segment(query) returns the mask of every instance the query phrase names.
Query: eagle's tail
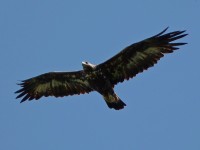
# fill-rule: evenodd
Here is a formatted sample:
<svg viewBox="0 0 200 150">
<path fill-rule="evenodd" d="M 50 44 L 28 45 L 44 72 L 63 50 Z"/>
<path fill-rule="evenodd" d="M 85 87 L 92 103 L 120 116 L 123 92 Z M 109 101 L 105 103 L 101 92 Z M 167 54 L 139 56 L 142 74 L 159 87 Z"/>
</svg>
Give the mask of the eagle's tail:
<svg viewBox="0 0 200 150">
<path fill-rule="evenodd" d="M 123 107 L 127 105 L 115 94 L 111 95 L 107 95 L 105 96 L 104 94 L 104 98 L 109 108 L 112 108 L 116 110 L 119 110 L 125 108 Z"/>
</svg>

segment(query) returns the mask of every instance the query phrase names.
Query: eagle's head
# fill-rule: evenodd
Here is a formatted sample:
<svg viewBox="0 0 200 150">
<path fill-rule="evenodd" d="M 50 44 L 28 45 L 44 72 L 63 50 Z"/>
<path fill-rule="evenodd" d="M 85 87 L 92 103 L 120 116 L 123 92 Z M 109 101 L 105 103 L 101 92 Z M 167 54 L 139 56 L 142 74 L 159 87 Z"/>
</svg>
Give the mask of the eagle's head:
<svg viewBox="0 0 200 150">
<path fill-rule="evenodd" d="M 82 62 L 82 64 L 84 71 L 93 71 L 95 68 L 97 66 L 86 61 L 84 62 Z"/>
</svg>

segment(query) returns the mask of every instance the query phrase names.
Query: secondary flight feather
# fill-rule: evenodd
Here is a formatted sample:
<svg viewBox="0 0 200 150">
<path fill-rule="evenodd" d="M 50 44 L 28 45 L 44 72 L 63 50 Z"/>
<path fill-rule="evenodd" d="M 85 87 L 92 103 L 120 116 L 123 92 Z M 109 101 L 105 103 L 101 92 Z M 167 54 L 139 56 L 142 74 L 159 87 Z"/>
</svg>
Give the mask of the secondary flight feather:
<svg viewBox="0 0 200 150">
<path fill-rule="evenodd" d="M 117 110 L 123 109 L 126 105 L 117 95 L 114 91 L 114 86 L 119 83 L 129 79 L 146 70 L 150 67 L 154 66 L 160 58 L 164 56 L 164 54 L 171 53 L 176 50 L 179 49 L 178 46 L 184 45 L 187 43 L 171 43 L 174 41 L 182 38 L 186 36 L 185 31 L 177 31 L 164 34 L 168 28 L 156 35 L 139 42 L 133 44 L 125 48 L 120 52 L 111 58 L 104 62 L 98 65 L 95 65 L 88 62 L 82 62 L 83 70 L 70 72 L 52 72 L 46 73 L 20 82 L 21 89 L 15 92 L 19 94 L 16 98 L 22 98 L 21 102 L 28 100 L 37 100 L 44 96 L 46 97 L 50 96 L 61 97 L 71 95 L 79 94 L 83 94 L 95 91 L 101 94 L 109 108 Z"/>
</svg>

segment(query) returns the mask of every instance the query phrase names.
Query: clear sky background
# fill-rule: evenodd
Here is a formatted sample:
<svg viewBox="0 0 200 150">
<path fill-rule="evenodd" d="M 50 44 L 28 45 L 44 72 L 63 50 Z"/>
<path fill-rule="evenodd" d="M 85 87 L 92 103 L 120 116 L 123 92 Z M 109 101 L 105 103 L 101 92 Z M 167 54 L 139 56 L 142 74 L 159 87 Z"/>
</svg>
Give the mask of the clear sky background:
<svg viewBox="0 0 200 150">
<path fill-rule="evenodd" d="M 164 1 L 156 0 L 152 1 L 148 0 L 103 0 L 99 1 L 89 0 L 65 0 L 0 0 L 0 7 L 0 81 L 0 150 L 7 150 L 96 150 L 165 150 L 200 150 L 200 70 L 200 51 L 199 47 L 200 41 L 200 0 L 172 0 Z M 43 98 L 39 101 L 33 101 L 20 104 L 20 100 L 16 100 L 14 92 L 19 89 L 18 81 L 51 71 L 69 71 L 82 69 L 81 62 L 86 60 L 96 64 L 103 62 L 130 44 L 144 39 L 158 33 L 169 26 L 168 32 L 178 30 L 186 30 L 190 35 L 178 41 L 189 43 L 173 54 L 166 55 L 158 64 L 129 81 L 118 85 L 115 89 L 117 94 L 128 105 L 122 111 L 116 111 L 108 108 L 106 104 L 98 93 L 94 92 L 90 94 L 60 98 Z"/>
</svg>

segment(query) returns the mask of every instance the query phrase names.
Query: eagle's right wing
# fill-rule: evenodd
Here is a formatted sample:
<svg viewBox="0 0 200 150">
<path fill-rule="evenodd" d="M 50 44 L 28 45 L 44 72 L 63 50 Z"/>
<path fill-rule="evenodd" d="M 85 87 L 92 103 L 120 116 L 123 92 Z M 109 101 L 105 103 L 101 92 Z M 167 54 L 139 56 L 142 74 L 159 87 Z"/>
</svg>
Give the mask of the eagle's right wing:
<svg viewBox="0 0 200 150">
<path fill-rule="evenodd" d="M 50 96 L 61 97 L 70 95 L 79 94 L 89 93 L 89 92 L 93 91 L 90 87 L 87 80 L 85 78 L 83 71 L 77 71 L 73 72 L 52 72 L 43 74 L 26 80 L 24 80 L 20 83 L 19 84 L 22 88 L 14 93 L 19 93 L 19 94 L 16 98 L 24 97 L 21 101 L 22 102 L 28 100 L 38 99 L 45 95 L 45 97 Z"/>
<path fill-rule="evenodd" d="M 168 29 L 166 28 L 165 30 L 158 34 L 154 36 L 144 40 L 137 43 L 135 43 L 125 48 L 120 52 L 108 60 L 96 66 L 96 70 L 100 72 L 103 72 L 111 82 L 114 86 L 115 85 L 120 82 L 122 82 L 126 79 L 127 80 L 135 76 L 139 73 L 142 72 L 157 63 L 157 61 L 167 53 L 171 53 L 175 50 L 180 49 L 177 47 L 185 44 L 187 43 L 171 43 L 176 40 L 177 40 L 186 36 L 185 31 L 179 31 L 171 32 L 166 34 L 162 34 Z"/>
</svg>

